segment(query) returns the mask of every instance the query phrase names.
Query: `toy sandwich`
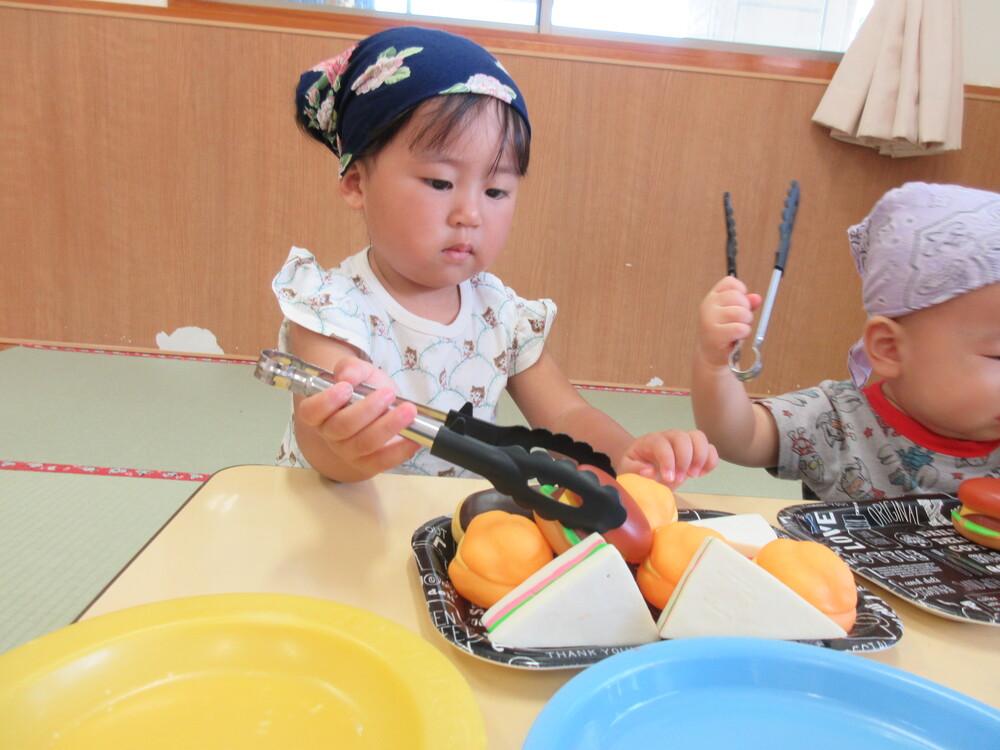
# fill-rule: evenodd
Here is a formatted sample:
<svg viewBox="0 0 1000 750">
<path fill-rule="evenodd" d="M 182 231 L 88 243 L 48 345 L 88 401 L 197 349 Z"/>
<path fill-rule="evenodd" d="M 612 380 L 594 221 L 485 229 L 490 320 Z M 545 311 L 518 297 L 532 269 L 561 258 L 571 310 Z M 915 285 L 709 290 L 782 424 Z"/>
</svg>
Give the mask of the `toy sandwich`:
<svg viewBox="0 0 1000 750">
<path fill-rule="evenodd" d="M 557 645 L 565 647 L 587 646 L 606 647 L 639 645 L 659 640 L 657 629 L 647 605 L 634 581 L 633 575 L 619 551 L 595 533 L 556 557 L 498 601 L 483 614 L 482 623 L 494 645 L 518 648 L 531 648 Z"/>
</svg>

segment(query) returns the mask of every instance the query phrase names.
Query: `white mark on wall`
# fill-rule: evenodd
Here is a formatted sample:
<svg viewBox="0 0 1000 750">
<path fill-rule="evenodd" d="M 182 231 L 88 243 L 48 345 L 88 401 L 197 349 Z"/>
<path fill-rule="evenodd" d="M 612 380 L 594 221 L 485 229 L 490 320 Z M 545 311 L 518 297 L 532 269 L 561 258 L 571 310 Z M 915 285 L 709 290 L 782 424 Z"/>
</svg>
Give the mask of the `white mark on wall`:
<svg viewBox="0 0 1000 750">
<path fill-rule="evenodd" d="M 159 349 L 180 352 L 212 354 L 224 354 L 223 350 L 218 344 L 215 335 L 209 330 L 193 326 L 187 326 L 176 329 L 171 335 L 161 330 L 156 336 L 156 343 Z"/>
<path fill-rule="evenodd" d="M 648 387 L 660 387 L 664 385 L 664 381 L 658 377 L 654 377 L 648 381 L 646 385 Z"/>
</svg>

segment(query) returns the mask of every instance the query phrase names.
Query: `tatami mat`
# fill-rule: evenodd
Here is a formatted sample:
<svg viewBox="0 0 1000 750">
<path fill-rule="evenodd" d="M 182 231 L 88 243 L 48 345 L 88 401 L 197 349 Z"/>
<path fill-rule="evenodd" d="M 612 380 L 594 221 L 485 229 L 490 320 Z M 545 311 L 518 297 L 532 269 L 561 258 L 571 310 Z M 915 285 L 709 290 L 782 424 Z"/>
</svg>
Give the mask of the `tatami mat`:
<svg viewBox="0 0 1000 750">
<path fill-rule="evenodd" d="M 76 618 L 199 486 L 199 482 L 11 471 L 0 471 L 0 653 L 70 623 Z"/>
<path fill-rule="evenodd" d="M 0 352 L 0 460 L 11 460 L 210 473 L 234 464 L 273 463 L 289 413 L 290 394 L 264 385 L 253 377 L 253 366 L 240 362 L 202 361 L 17 347 Z"/>
<path fill-rule="evenodd" d="M 0 351 L 0 462 L 20 462 L 22 469 L 0 471 L 0 652 L 72 622 L 198 487 L 200 482 L 135 476 L 144 472 L 210 474 L 230 466 L 272 463 L 289 415 L 290 394 L 257 382 L 249 363 L 19 347 Z M 584 389 L 583 396 L 635 433 L 671 428 L 692 429 L 693 420 L 688 396 Z M 771 478 L 763 471 L 724 464 L 706 477 L 686 482 L 683 491 L 799 499 L 799 485 Z M 504 400 L 497 420 L 503 425 L 523 422 L 513 402 Z M 48 471 L 22 470 L 29 464 L 46 464 Z M 109 468 L 126 475 L 100 475 Z"/>
<path fill-rule="evenodd" d="M 17 347 L 0 352 L 0 459 L 210 473 L 235 464 L 272 464 L 289 414 L 289 394 L 259 383 L 252 375 L 253 365 L 240 362 L 203 361 Z M 689 396 L 583 389 L 582 395 L 637 435 L 653 430 L 694 428 Z M 691 492 L 801 498 L 799 484 L 771 478 L 765 471 L 724 464 L 706 477 L 690 480 L 683 488 Z M 501 403 L 498 420 L 502 424 L 523 423 L 523 418 L 507 397 Z"/>
<path fill-rule="evenodd" d="M 0 470 L 0 652 L 72 622 L 199 486 L 200 482 L 99 474 L 103 469 L 209 475 L 231 465 L 272 463 L 289 413 L 290 395 L 257 382 L 250 364 L 16 347 L 0 352 L 0 462 L 47 465 L 51 471 Z"/>
</svg>

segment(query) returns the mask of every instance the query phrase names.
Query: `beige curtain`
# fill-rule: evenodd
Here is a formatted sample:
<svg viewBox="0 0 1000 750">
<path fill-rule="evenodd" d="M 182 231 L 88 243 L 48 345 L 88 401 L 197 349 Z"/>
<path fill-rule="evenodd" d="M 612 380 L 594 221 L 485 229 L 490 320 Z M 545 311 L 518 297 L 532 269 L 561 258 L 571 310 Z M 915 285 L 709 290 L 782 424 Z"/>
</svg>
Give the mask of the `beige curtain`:
<svg viewBox="0 0 1000 750">
<path fill-rule="evenodd" d="M 833 138 L 878 149 L 880 153 L 897 157 L 931 154 L 960 149 L 963 111 L 963 89 L 960 0 L 876 0 L 870 13 L 843 58 L 813 117 L 814 122 L 830 128 Z"/>
</svg>

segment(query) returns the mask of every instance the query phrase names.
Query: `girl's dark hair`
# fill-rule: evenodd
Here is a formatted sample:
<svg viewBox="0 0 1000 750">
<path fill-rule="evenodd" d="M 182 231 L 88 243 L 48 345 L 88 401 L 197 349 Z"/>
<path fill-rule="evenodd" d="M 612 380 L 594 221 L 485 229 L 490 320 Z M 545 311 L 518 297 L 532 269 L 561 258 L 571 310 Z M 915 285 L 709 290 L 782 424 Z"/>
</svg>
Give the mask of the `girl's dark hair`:
<svg viewBox="0 0 1000 750">
<path fill-rule="evenodd" d="M 501 135 L 500 144 L 493 165 L 493 171 L 498 170 L 507 151 L 511 150 L 518 173 L 522 176 L 526 175 L 530 156 L 530 133 L 526 123 L 514 109 L 493 96 L 469 93 L 441 95 L 425 101 L 406 111 L 374 132 L 369 145 L 357 158 L 364 159 L 376 156 L 405 127 L 420 108 L 431 103 L 437 108 L 426 123 L 411 139 L 411 146 L 421 145 L 431 148 L 446 148 L 458 135 L 469 119 L 484 112 L 491 111 L 495 113 L 501 125 Z"/>
</svg>

